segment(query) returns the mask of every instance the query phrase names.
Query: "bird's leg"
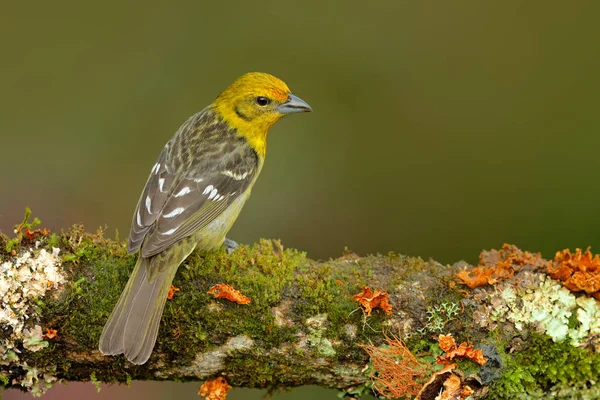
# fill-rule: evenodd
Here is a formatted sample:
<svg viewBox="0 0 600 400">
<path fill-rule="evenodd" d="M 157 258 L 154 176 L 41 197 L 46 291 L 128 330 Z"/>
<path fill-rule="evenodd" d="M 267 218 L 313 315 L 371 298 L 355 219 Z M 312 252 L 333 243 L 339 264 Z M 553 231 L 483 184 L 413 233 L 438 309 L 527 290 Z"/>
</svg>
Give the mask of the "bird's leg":
<svg viewBox="0 0 600 400">
<path fill-rule="evenodd" d="M 233 252 L 239 247 L 238 243 L 233 240 L 226 238 L 225 239 L 223 245 L 229 255 Z"/>
</svg>

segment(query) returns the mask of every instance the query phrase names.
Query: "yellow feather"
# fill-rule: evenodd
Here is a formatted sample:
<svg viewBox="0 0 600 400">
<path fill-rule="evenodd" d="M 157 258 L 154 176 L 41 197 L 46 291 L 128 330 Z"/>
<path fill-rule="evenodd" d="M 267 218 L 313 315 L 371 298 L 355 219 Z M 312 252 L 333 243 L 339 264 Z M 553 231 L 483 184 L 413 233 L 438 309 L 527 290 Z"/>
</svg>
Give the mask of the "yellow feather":
<svg viewBox="0 0 600 400">
<path fill-rule="evenodd" d="M 241 76 L 219 95 L 213 104 L 219 115 L 231 126 L 237 129 L 240 135 L 244 136 L 250 144 L 257 152 L 262 159 L 266 156 L 266 139 L 269 128 L 284 115 L 276 111 L 276 105 L 284 103 L 291 92 L 287 85 L 279 79 L 267 73 L 251 72 Z M 261 107 L 255 104 L 255 99 L 260 96 L 266 97 L 274 103 L 269 107 Z"/>
</svg>

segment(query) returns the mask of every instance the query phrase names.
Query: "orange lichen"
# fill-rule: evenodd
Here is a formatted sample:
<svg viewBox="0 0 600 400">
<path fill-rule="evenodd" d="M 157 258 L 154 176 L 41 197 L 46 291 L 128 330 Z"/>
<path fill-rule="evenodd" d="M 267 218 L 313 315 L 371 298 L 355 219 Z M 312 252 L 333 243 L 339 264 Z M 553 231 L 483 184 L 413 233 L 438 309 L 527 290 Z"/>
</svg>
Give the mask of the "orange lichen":
<svg viewBox="0 0 600 400">
<path fill-rule="evenodd" d="M 592 296 L 600 301 L 600 255 L 593 255 L 588 247 L 584 253 L 579 247 L 573 255 L 568 249 L 557 252 L 553 261 L 549 261 L 547 265 L 547 272 L 553 278 L 561 281 L 566 288 L 574 292 L 584 291 L 587 294 Z"/>
<path fill-rule="evenodd" d="M 343 284 L 343 281 L 342 281 L 338 279 L 338 280 L 335 281 L 336 284 L 341 285 Z"/>
<path fill-rule="evenodd" d="M 354 295 L 353 298 L 364 308 L 364 312 L 369 316 L 370 316 L 373 309 L 379 308 L 386 312 L 386 314 L 391 314 L 392 310 L 392 306 L 388 301 L 389 294 L 385 292 L 377 290 L 373 292 L 369 287 L 363 286 L 361 293 Z"/>
<path fill-rule="evenodd" d="M 474 350 L 472 345 L 468 345 L 465 341 L 457 347 L 454 338 L 450 335 L 439 335 L 438 341 L 440 347 L 446 354 L 442 356 L 437 356 L 437 364 L 450 365 L 455 358 L 467 358 L 483 366 L 487 362 L 481 350 Z"/>
<path fill-rule="evenodd" d="M 176 292 L 177 292 L 181 289 L 175 287 L 175 286 L 171 284 L 168 292 L 167 297 L 168 300 L 172 300 Z"/>
<path fill-rule="evenodd" d="M 197 396 L 205 397 L 206 400 L 225 400 L 227 396 L 227 392 L 233 388 L 228 384 L 225 378 L 221 377 L 215 378 L 217 379 L 207 381 L 201 386 Z"/>
<path fill-rule="evenodd" d="M 31 240 L 35 239 L 36 235 L 47 236 L 50 234 L 49 230 L 45 229 L 39 229 L 31 230 L 30 228 L 26 228 L 25 231 L 25 236 L 30 240 Z"/>
<path fill-rule="evenodd" d="M 417 361 L 416 357 L 411 353 L 402 340 L 393 336 L 392 338 L 386 336 L 387 346 L 385 348 L 372 345 L 361 345 L 369 355 L 372 363 L 370 378 L 373 383 L 373 389 L 383 396 L 389 398 L 398 398 L 402 396 L 409 395 L 413 396 L 417 394 L 422 385 L 415 380 L 426 374 L 426 367 Z"/>
<path fill-rule="evenodd" d="M 493 277 L 495 270 L 492 268 L 475 267 L 469 271 L 465 270 L 459 271 L 455 276 L 471 289 L 482 286 L 495 284 L 497 281 L 497 279 Z"/>
<path fill-rule="evenodd" d="M 470 289 L 486 285 L 492 285 L 498 282 L 498 280 L 511 278 L 514 274 L 522 268 L 527 265 L 533 268 L 538 268 L 543 265 L 544 261 L 539 253 L 523 252 L 514 245 L 504 244 L 501 250 L 483 251 L 480 255 L 479 266 L 473 268 L 469 270 L 461 270 L 456 275 L 460 282 L 467 285 Z"/>
<path fill-rule="evenodd" d="M 212 295 L 216 298 L 224 298 L 229 300 L 238 304 L 247 304 L 251 302 L 251 299 L 245 296 L 240 292 L 232 287 L 226 284 L 218 284 L 211 287 L 207 293 Z"/>
<path fill-rule="evenodd" d="M 456 347 L 456 344 L 454 338 L 450 335 L 439 335 L 438 339 L 439 345 L 440 348 L 445 352 L 447 352 Z"/>
<path fill-rule="evenodd" d="M 462 389 L 460 393 L 460 400 L 465 399 L 474 394 L 476 392 L 469 386 L 466 385 L 461 388 Z"/>
<path fill-rule="evenodd" d="M 57 330 L 49 328 L 46 328 L 46 332 L 43 336 L 49 339 L 53 339 L 58 337 Z"/>
</svg>

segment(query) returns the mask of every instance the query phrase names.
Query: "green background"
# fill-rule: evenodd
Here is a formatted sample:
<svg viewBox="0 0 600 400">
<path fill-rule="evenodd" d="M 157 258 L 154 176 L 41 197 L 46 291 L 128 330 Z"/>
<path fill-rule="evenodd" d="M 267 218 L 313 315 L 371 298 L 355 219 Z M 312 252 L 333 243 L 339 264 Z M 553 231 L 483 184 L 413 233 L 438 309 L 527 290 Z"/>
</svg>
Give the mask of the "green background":
<svg viewBox="0 0 600 400">
<path fill-rule="evenodd" d="M 551 258 L 556 250 L 589 246 L 600 251 L 599 175 L 600 9 L 600 1 L 347 1 L 123 2 L 111 1 L 1 2 L 0 9 L 0 140 L 1 155 L 0 230 L 10 232 L 28 204 L 48 228 L 57 230 L 82 221 L 90 231 L 103 224 L 125 238 L 137 198 L 162 146 L 186 118 L 208 104 L 239 75 L 248 71 L 267 71 L 285 80 L 294 92 L 312 105 L 314 113 L 287 117 L 270 130 L 267 163 L 249 201 L 229 236 L 246 244 L 262 237 L 281 238 L 285 245 L 305 249 L 312 258 L 336 257 L 346 246 L 360 254 L 394 251 L 449 263 L 462 259 L 475 263 L 479 252 L 509 242 Z M 75 384 L 51 390 L 45 399 L 143 397 L 148 400 L 173 397 L 195 399 L 199 384 L 135 383 L 129 388 L 113 386 L 96 395 L 94 386 Z M 304 388 L 275 398 L 335 397 L 335 392 Z M 257 398 L 265 392 L 234 390 L 230 399 Z M 4 393 L 6 399 L 20 399 L 28 397 L 12 390 Z"/>
</svg>

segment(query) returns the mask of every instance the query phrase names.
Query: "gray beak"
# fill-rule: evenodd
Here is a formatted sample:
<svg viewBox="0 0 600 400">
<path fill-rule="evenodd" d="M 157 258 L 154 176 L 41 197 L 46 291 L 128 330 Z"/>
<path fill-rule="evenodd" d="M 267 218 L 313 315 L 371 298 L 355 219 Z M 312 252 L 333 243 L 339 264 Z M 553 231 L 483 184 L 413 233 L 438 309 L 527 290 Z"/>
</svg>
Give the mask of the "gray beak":
<svg viewBox="0 0 600 400">
<path fill-rule="evenodd" d="M 282 114 L 288 114 L 302 112 L 311 112 L 312 108 L 304 101 L 298 97 L 292 94 L 289 94 L 288 101 L 284 103 L 278 107 L 278 111 Z"/>
</svg>

